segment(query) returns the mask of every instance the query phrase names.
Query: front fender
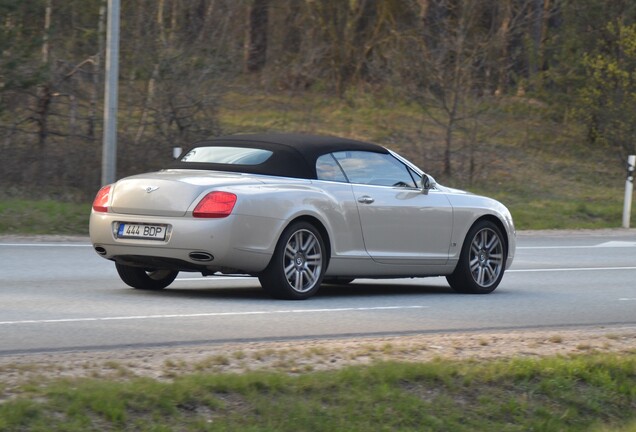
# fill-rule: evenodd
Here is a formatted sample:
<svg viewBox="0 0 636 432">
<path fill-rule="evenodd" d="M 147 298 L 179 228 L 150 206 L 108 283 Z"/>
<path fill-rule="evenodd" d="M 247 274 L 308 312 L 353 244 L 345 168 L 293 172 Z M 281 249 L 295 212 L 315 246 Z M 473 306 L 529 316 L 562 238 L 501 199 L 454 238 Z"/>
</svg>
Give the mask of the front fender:
<svg viewBox="0 0 636 432">
<path fill-rule="evenodd" d="M 458 260 L 465 237 L 472 226 L 480 219 L 487 217 L 497 220 L 503 229 L 503 233 L 506 237 L 508 248 L 508 254 L 506 262 L 506 268 L 510 267 L 513 261 L 516 250 L 516 233 L 511 215 L 508 209 L 501 203 L 493 199 L 481 196 L 469 194 L 448 194 L 449 200 L 454 209 L 453 218 L 452 249 L 449 258 L 452 260 Z"/>
</svg>

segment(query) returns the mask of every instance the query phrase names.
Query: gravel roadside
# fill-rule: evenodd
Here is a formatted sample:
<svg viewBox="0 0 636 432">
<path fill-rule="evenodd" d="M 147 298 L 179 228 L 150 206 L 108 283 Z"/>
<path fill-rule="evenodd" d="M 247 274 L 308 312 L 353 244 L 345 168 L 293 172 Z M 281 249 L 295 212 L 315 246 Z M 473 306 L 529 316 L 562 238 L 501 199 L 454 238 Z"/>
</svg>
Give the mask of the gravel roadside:
<svg viewBox="0 0 636 432">
<path fill-rule="evenodd" d="M 459 333 L 439 333 L 388 337 L 304 340 L 240 343 L 94 351 L 78 351 L 0 356 L 0 372 L 5 390 L 36 379 L 68 377 L 85 377 L 126 379 L 134 377 L 147 377 L 169 381 L 180 375 L 196 372 L 235 373 L 264 370 L 294 374 L 335 369 L 351 365 L 363 365 L 378 361 L 426 362 L 437 359 L 462 360 L 470 359 L 481 360 L 522 357 L 561 356 L 596 353 L 636 354 L 636 327 L 617 326 L 598 328 L 579 328 Z"/>
</svg>

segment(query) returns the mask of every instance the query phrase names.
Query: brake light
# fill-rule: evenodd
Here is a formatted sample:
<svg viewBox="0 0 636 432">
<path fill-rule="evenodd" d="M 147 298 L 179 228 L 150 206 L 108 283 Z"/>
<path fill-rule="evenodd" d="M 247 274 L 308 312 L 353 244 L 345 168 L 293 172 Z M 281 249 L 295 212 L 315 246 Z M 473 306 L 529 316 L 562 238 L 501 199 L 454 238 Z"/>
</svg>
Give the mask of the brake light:
<svg viewBox="0 0 636 432">
<path fill-rule="evenodd" d="M 94 211 L 99 212 L 108 212 L 108 204 L 110 196 L 110 193 L 112 185 L 108 185 L 101 188 L 98 192 L 94 200 L 92 207 Z"/>
<path fill-rule="evenodd" d="M 235 194 L 227 192 L 216 191 L 207 194 L 199 203 L 193 211 L 193 216 L 199 218 L 224 218 L 231 214 L 237 199 Z"/>
</svg>

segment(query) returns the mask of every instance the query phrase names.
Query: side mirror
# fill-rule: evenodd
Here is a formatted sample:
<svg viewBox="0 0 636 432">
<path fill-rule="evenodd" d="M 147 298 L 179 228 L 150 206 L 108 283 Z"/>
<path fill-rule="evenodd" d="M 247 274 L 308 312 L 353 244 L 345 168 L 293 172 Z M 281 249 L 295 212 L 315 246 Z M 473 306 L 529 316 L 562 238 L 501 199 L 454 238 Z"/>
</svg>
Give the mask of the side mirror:
<svg viewBox="0 0 636 432">
<path fill-rule="evenodd" d="M 429 176 L 423 173 L 420 184 L 422 189 L 422 193 L 427 193 L 432 187 L 431 181 Z"/>
</svg>

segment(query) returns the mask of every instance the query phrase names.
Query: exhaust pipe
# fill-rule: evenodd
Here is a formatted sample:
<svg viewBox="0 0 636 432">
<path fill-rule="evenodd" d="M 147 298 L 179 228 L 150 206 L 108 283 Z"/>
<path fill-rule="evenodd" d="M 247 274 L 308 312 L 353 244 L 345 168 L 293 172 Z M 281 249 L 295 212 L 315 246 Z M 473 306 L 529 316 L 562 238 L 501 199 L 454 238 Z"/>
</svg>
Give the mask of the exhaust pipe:
<svg viewBox="0 0 636 432">
<path fill-rule="evenodd" d="M 101 256 L 105 256 L 107 253 L 106 249 L 104 247 L 100 246 L 95 246 L 94 249 L 98 255 L 99 254 Z"/>
<path fill-rule="evenodd" d="M 207 252 L 199 251 L 189 252 L 189 258 L 194 261 L 202 262 L 206 262 L 213 261 L 214 259 L 213 255 Z"/>
</svg>

